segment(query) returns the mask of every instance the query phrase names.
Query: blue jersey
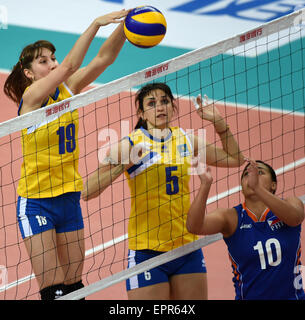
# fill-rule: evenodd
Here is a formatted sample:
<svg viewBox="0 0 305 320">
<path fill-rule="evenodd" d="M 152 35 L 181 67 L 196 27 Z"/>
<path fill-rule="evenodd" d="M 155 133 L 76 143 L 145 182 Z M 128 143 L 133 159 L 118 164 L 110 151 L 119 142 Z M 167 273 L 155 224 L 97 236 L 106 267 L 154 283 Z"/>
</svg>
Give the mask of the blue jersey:
<svg viewBox="0 0 305 320">
<path fill-rule="evenodd" d="M 234 275 L 233 279 L 236 295 L 236 299 L 257 299 L 255 300 L 272 299 L 305 299 L 301 274 L 301 260 L 300 262 L 301 250 L 300 238 L 301 232 L 301 225 L 294 227 L 290 227 L 281 221 L 267 208 L 258 222 L 256 217 L 243 203 L 235 207 L 238 215 L 238 224 L 236 230 L 233 235 L 223 239 L 227 245 L 232 265 Z"/>
</svg>

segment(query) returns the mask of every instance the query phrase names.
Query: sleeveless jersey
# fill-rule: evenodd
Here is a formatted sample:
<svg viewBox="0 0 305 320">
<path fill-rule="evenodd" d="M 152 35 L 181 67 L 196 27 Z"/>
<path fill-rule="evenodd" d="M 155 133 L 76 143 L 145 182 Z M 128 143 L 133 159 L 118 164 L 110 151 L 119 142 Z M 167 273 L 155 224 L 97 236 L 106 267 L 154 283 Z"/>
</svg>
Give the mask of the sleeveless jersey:
<svg viewBox="0 0 305 320">
<path fill-rule="evenodd" d="M 303 290 L 301 272 L 301 263 L 300 259 L 301 253 L 300 241 L 301 225 L 294 227 L 290 227 L 281 221 L 267 208 L 259 221 L 253 213 L 246 208 L 245 204 L 241 204 L 235 207 L 238 215 L 238 225 L 234 235 L 223 239 L 227 245 L 234 275 L 233 279 L 236 295 L 236 299 L 256 299 L 254 300 L 273 299 L 304 299 L 305 295 Z"/>
<path fill-rule="evenodd" d="M 143 128 L 138 129 L 130 134 L 128 138 L 132 146 L 132 153 L 137 154 L 137 146 L 144 144 L 149 149 L 143 152 L 139 162 L 128 169 L 125 173 L 127 177 L 131 195 L 131 212 L 129 220 L 128 232 L 129 238 L 129 248 L 133 250 L 139 250 L 148 249 L 158 251 L 168 251 L 193 241 L 198 238 L 194 235 L 189 233 L 186 228 L 186 218 L 190 205 L 189 182 L 190 176 L 188 170 L 190 166 L 191 157 L 193 152 L 191 142 L 182 129 L 177 127 L 172 127 L 169 135 L 163 139 L 158 139 L 154 137 L 147 131 Z"/>
<path fill-rule="evenodd" d="M 81 191 L 83 186 L 82 179 L 78 171 L 79 150 L 78 141 L 78 129 L 79 125 L 78 114 L 78 110 L 67 112 L 55 119 L 50 120 L 46 120 L 41 123 L 22 130 L 21 140 L 23 156 L 23 161 L 21 169 L 21 175 L 18 186 L 17 193 L 24 198 L 40 198 L 55 197 L 64 193 L 71 192 Z M 48 100 L 42 107 L 47 106 L 65 99 L 71 97 L 72 93 L 65 84 L 60 84 L 57 88 L 54 97 L 49 97 Z M 23 102 L 21 99 L 18 115 Z"/>
</svg>

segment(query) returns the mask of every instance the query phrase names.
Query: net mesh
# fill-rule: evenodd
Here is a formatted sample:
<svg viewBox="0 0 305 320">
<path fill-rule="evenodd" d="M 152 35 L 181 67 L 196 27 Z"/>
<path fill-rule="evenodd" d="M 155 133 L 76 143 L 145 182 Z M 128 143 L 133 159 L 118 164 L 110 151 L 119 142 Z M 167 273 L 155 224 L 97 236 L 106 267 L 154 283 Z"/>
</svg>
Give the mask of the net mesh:
<svg viewBox="0 0 305 320">
<path fill-rule="evenodd" d="M 22 161 L 20 130 L 58 116 L 69 110 L 79 109 L 79 171 L 84 180 L 94 172 L 109 145 L 130 133 L 135 126 L 137 119 L 134 102 L 135 90 L 143 84 L 156 81 L 168 83 L 177 98 L 179 112 L 171 125 L 197 131 L 202 128 L 206 129 L 207 140 L 221 146 L 220 140 L 212 125 L 197 116 L 192 101 L 193 97 L 206 94 L 215 104 L 229 125 L 245 156 L 264 160 L 275 168 L 279 179 L 277 194 L 282 197 L 293 195 L 301 197 L 305 194 L 304 178 L 305 168 L 304 65 L 305 61 L 302 19 L 304 12 L 300 11 L 218 43 L 194 51 L 81 94 L 59 103 L 33 112 L 0 124 L 0 258 L 1 274 L 0 299 L 37 299 L 39 291 L 32 266 L 22 240 L 16 219 L 17 189 Z M 87 202 L 81 202 L 85 228 L 85 260 L 82 278 L 86 287 L 68 297 L 72 299 L 87 296 L 136 273 L 143 272 L 141 268 L 125 270 L 127 266 L 128 239 L 127 230 L 130 208 L 130 194 L 126 179 L 123 174 L 100 196 Z M 231 207 L 241 202 L 240 185 L 240 168 L 212 168 L 214 180 L 208 201 L 208 211 L 221 207 Z M 199 185 L 198 179 L 191 177 L 191 196 L 193 197 Z M 168 253 L 165 260 L 184 254 L 186 248 L 179 248 L 172 254 Z M 198 239 L 200 247 L 210 243 L 208 238 Z M 161 257 L 155 264 L 165 263 Z M 217 235 L 212 241 L 222 238 Z M 190 250 L 195 250 L 196 245 L 192 245 Z M 143 267 L 149 269 L 149 263 Z"/>
</svg>

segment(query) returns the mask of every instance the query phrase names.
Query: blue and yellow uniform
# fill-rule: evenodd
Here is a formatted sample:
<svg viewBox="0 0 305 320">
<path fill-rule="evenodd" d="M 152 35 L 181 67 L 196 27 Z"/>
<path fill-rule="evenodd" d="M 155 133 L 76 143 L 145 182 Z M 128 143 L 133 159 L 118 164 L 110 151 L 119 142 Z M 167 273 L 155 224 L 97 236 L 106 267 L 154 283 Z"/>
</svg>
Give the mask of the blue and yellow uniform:
<svg viewBox="0 0 305 320">
<path fill-rule="evenodd" d="M 190 195 L 189 186 L 191 159 L 193 152 L 191 141 L 183 130 L 177 127 L 171 127 L 168 136 L 163 139 L 156 138 L 143 128 L 137 129 L 128 136 L 129 141 L 132 147 L 132 153 L 137 156 L 140 149 L 143 151 L 138 163 L 129 168 L 126 173 L 131 195 L 131 210 L 128 227 L 129 253 L 129 267 L 160 253 L 169 251 L 196 240 L 196 236 L 188 232 L 186 226 L 187 213 L 190 206 Z M 127 290 L 169 280 L 160 275 L 164 270 L 154 276 L 155 269 L 150 270 L 149 280 L 144 273 L 127 281 Z M 195 254 L 195 259 L 200 263 L 195 262 L 196 267 L 190 266 L 188 270 L 177 270 L 178 261 L 163 269 L 176 269 L 173 274 L 205 272 L 204 261 L 201 250 Z M 185 266 L 185 260 L 179 265 Z M 170 276 L 170 271 L 164 271 Z M 146 150 L 140 146 L 146 146 Z"/>
<path fill-rule="evenodd" d="M 21 140 L 23 156 L 23 161 L 21 169 L 21 175 L 18 186 L 17 192 L 19 196 L 17 210 L 19 223 L 21 228 L 21 232 L 24 237 L 50 229 L 57 225 L 56 221 L 50 222 L 55 218 L 48 213 L 58 211 L 55 215 L 62 218 L 59 208 L 62 208 L 63 203 L 63 199 L 71 197 L 69 201 L 64 201 L 66 207 L 71 208 L 66 213 L 77 214 L 77 228 L 82 227 L 80 208 L 79 204 L 80 192 L 83 186 L 82 179 L 78 171 L 79 150 L 78 141 L 78 131 L 79 125 L 78 114 L 78 110 L 69 111 L 59 116 L 22 130 Z M 49 97 L 42 107 L 44 107 L 71 97 L 72 93 L 66 85 L 63 83 L 56 88 L 55 96 Z M 76 204 L 76 210 L 67 204 Z M 68 227 L 66 231 L 72 231 L 75 227 L 70 228 Z M 23 101 L 21 101 L 18 112 L 19 114 Z M 56 205 L 55 201 L 57 198 L 60 203 Z M 65 219 L 64 224 L 72 217 Z"/>
<path fill-rule="evenodd" d="M 292 299 L 304 299 L 305 296 L 302 284 L 302 279 L 300 271 L 301 265 L 300 257 L 301 253 L 300 237 L 301 233 L 301 225 L 294 227 L 290 227 L 281 221 L 267 208 L 258 222 L 256 217 L 243 203 L 234 208 L 238 215 L 238 224 L 235 233 L 231 236 L 223 239 L 227 245 L 234 275 L 233 279 L 236 295 L 236 299 L 249 299 L 262 300 L 283 299 L 287 300 Z"/>
<path fill-rule="evenodd" d="M 78 171 L 79 150 L 78 141 L 78 129 L 79 125 L 78 114 L 78 110 L 71 112 L 67 112 L 51 122 L 44 122 L 22 130 L 22 140 L 23 162 L 21 170 L 21 176 L 18 187 L 17 192 L 20 196 L 28 198 L 41 198 L 54 197 L 69 192 L 81 191 L 83 186 L 82 179 Z M 57 87 L 56 92 L 54 97 L 49 97 L 48 100 L 42 107 L 44 107 L 71 97 L 72 94 L 64 83 Z M 23 103 L 21 101 L 19 111 Z"/>
</svg>

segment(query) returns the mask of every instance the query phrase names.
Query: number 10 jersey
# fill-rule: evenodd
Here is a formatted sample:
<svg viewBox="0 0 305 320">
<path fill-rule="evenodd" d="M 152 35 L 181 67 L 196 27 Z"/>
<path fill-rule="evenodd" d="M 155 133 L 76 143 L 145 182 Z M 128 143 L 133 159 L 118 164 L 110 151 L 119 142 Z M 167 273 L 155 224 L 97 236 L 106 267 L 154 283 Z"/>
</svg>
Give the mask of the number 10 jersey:
<svg viewBox="0 0 305 320">
<path fill-rule="evenodd" d="M 234 275 L 233 279 L 236 295 L 236 299 L 273 300 L 296 300 L 305 298 L 302 282 L 301 267 L 301 244 L 300 240 L 301 230 L 301 225 L 294 227 L 290 227 L 276 217 L 271 210 L 267 208 L 258 221 L 256 217 L 243 203 L 235 207 L 238 217 L 238 224 L 235 233 L 231 236 L 224 239 L 227 245 Z"/>
</svg>

